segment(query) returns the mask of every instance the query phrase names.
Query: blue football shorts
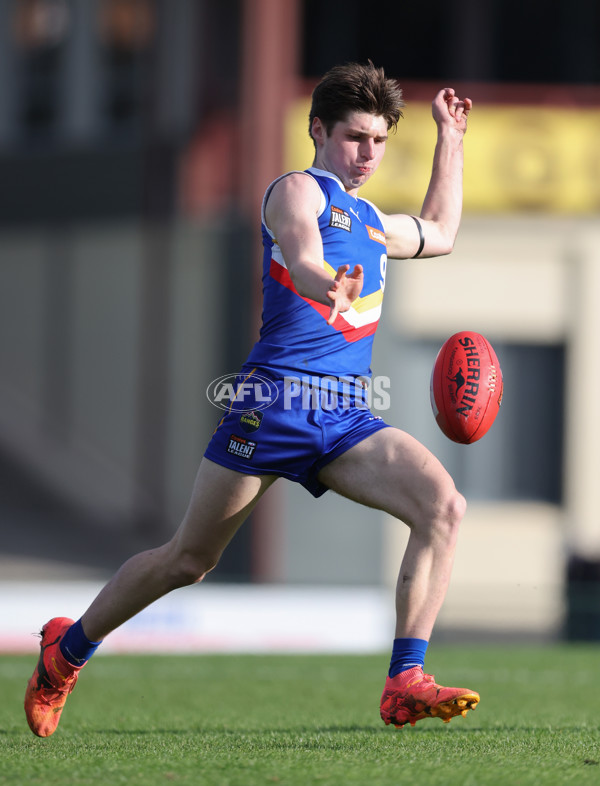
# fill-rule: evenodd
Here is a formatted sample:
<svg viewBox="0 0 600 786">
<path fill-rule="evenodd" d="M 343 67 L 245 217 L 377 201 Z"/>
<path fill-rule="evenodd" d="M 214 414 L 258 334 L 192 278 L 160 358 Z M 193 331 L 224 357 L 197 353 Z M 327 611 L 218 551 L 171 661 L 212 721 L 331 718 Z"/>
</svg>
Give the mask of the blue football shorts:
<svg viewBox="0 0 600 786">
<path fill-rule="evenodd" d="M 223 395 L 218 404 L 224 411 L 204 454 L 207 459 L 241 473 L 256 475 L 277 475 L 301 484 L 315 497 L 321 496 L 328 488 L 317 479 L 318 472 L 330 462 L 370 435 L 388 426 L 381 417 L 375 416 L 369 408 L 367 387 L 361 382 L 318 377 L 289 377 L 278 379 L 261 369 L 252 369 L 239 375 L 228 395 Z"/>
</svg>

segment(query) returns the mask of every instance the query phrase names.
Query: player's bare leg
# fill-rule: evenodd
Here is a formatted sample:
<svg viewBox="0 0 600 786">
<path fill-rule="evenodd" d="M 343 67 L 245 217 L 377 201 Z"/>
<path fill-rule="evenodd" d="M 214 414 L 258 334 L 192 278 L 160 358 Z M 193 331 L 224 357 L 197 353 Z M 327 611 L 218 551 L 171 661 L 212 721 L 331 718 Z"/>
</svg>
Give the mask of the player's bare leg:
<svg viewBox="0 0 600 786">
<path fill-rule="evenodd" d="M 198 582 L 216 565 L 224 549 L 264 492 L 275 481 L 275 476 L 252 476 L 239 474 L 204 459 L 199 470 L 188 509 L 181 525 L 171 540 L 163 546 L 140 553 L 126 562 L 95 599 L 80 621 L 85 636 L 93 643 L 101 641 L 107 634 L 157 599 L 176 588 Z M 40 659 L 26 689 L 25 710 L 30 728 L 37 736 L 50 736 L 57 728 L 64 705 L 77 680 L 81 666 L 76 666 L 64 657 L 60 647 L 61 641 L 72 625 L 73 619 L 53 618 L 42 629 Z"/>
<path fill-rule="evenodd" d="M 365 505 L 385 511 L 407 524 L 410 528 L 409 541 L 401 564 L 396 590 L 396 637 L 428 641 L 446 593 L 451 575 L 459 529 L 466 507 L 466 502 L 441 464 L 426 448 L 408 434 L 397 429 L 386 428 L 368 437 L 328 465 L 320 472 L 319 479 L 336 492 Z M 479 700 L 478 693 L 465 689 L 440 687 L 419 667 L 388 678 L 382 699 L 382 716 L 387 723 L 392 722 L 399 726 L 430 716 L 439 716 L 445 720 L 474 708 Z"/>
<path fill-rule="evenodd" d="M 397 588 L 397 623 L 396 636 L 409 636 L 428 639 L 445 596 L 451 574 L 460 522 L 464 514 L 466 503 L 441 463 L 418 441 L 398 429 L 386 428 L 368 437 L 321 470 L 319 479 L 336 492 L 365 505 L 385 511 L 407 524 L 411 530 L 408 544 L 400 570 Z"/>
<path fill-rule="evenodd" d="M 181 525 L 171 540 L 161 547 L 140 553 L 126 562 L 100 593 L 82 617 L 82 624 L 87 636 L 92 640 L 99 640 L 154 601 L 174 589 L 201 581 L 207 573 L 215 567 L 222 553 L 239 527 L 248 516 L 262 495 L 276 478 L 272 476 L 242 475 L 203 458 L 196 480 L 188 509 Z"/>
</svg>

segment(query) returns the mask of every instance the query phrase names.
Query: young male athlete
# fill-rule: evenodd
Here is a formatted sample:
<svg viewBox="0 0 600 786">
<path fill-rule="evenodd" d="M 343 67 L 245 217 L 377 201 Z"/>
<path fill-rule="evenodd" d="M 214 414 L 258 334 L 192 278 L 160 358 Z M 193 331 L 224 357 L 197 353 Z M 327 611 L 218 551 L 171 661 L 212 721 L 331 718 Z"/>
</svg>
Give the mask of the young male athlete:
<svg viewBox="0 0 600 786">
<path fill-rule="evenodd" d="M 438 92 L 431 107 L 438 132 L 431 178 L 420 216 L 386 215 L 357 195 L 383 159 L 389 131 L 396 128 L 404 104 L 399 86 L 371 63 L 339 66 L 327 73 L 313 92 L 309 129 L 316 149 L 312 168 L 286 174 L 268 187 L 262 209 L 264 310 L 261 334 L 238 378 L 247 411 L 232 405 L 218 426 L 202 460 L 185 518 L 169 543 L 131 557 L 119 570 L 77 622 L 61 617 L 51 619 L 42 629 L 40 659 L 26 690 L 25 708 L 30 728 L 41 737 L 55 732 L 65 702 L 82 668 L 104 637 L 149 604 L 175 588 L 199 582 L 216 565 L 225 547 L 263 494 L 279 476 L 299 482 L 317 497 L 329 488 L 366 506 L 383 510 L 410 526 L 410 537 L 400 568 L 396 598 L 397 623 L 389 673 L 380 703 L 384 723 L 399 726 L 433 716 L 447 720 L 476 706 L 480 696 L 468 689 L 442 687 L 422 671 L 428 641 L 449 582 L 459 526 L 466 503 L 437 459 L 413 437 L 372 415 L 365 402 L 364 381 L 370 376 L 371 348 L 381 309 L 387 258 L 430 257 L 450 253 L 458 230 L 462 204 L 463 137 L 472 101 L 458 98 L 450 87 Z M 244 384 L 254 376 L 270 380 L 274 403 L 263 409 L 246 394 L 255 388 Z"/>
</svg>

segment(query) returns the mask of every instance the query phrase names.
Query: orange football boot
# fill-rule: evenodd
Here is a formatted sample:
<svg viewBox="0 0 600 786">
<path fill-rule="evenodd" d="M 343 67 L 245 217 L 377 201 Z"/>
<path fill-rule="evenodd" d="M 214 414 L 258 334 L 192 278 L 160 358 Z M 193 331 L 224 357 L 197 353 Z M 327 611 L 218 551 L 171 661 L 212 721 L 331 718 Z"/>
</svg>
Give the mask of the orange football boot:
<svg viewBox="0 0 600 786">
<path fill-rule="evenodd" d="M 399 673 L 393 678 L 387 678 L 381 700 L 380 711 L 381 717 L 387 725 L 391 723 L 400 728 L 409 722 L 412 727 L 418 721 L 428 717 L 440 717 L 446 724 L 456 715 L 466 716 L 469 709 L 475 709 L 480 700 L 478 693 L 462 688 L 448 688 L 436 684 L 433 675 L 424 674 L 421 667 L 417 666 Z"/>
<path fill-rule="evenodd" d="M 24 705 L 28 723 L 33 733 L 40 737 L 47 737 L 54 733 L 59 723 L 62 711 L 68 696 L 76 684 L 82 666 L 76 667 L 66 661 L 59 648 L 60 639 L 74 622 L 70 618 L 59 617 L 52 619 L 43 626 L 41 633 L 41 653 L 36 667 L 26 689 Z"/>
</svg>

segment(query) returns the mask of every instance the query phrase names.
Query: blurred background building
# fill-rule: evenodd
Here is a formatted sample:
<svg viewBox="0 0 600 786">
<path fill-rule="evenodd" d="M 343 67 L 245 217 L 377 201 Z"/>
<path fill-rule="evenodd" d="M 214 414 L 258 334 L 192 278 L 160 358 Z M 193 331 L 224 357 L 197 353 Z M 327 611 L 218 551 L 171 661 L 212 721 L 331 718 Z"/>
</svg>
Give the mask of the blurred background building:
<svg viewBox="0 0 600 786">
<path fill-rule="evenodd" d="M 437 89 L 450 84 L 476 102 L 466 140 L 464 219 L 455 253 L 442 260 L 389 263 L 384 315 L 376 342 L 374 372 L 390 378 L 388 421 L 413 433 L 442 459 L 471 503 L 438 635 L 496 633 L 600 639 L 600 536 L 596 500 L 600 456 L 600 416 L 595 398 L 600 385 L 600 7 L 596 0 L 561 0 L 550 9 L 540 0 L 433 0 L 424 4 L 312 0 L 0 0 L 0 580 L 105 579 L 133 552 L 167 540 L 185 510 L 198 463 L 220 414 L 205 397 L 210 380 L 237 370 L 257 336 L 260 317 L 259 208 L 265 186 L 284 169 L 310 166 L 312 150 L 307 133 L 308 98 L 318 76 L 335 63 L 370 58 L 403 84 L 407 106 L 382 168 L 364 194 L 388 211 L 418 212 L 427 184 L 436 135 L 429 106 Z M 239 532 L 209 582 L 392 588 L 406 535 L 403 525 L 329 495 L 316 502 L 301 489 L 280 480 Z M 451 444 L 436 427 L 429 404 L 429 374 L 438 349 L 452 331 L 475 329 L 492 340 L 505 374 L 505 396 L 498 422 L 480 443 L 467 447 Z"/>
</svg>

